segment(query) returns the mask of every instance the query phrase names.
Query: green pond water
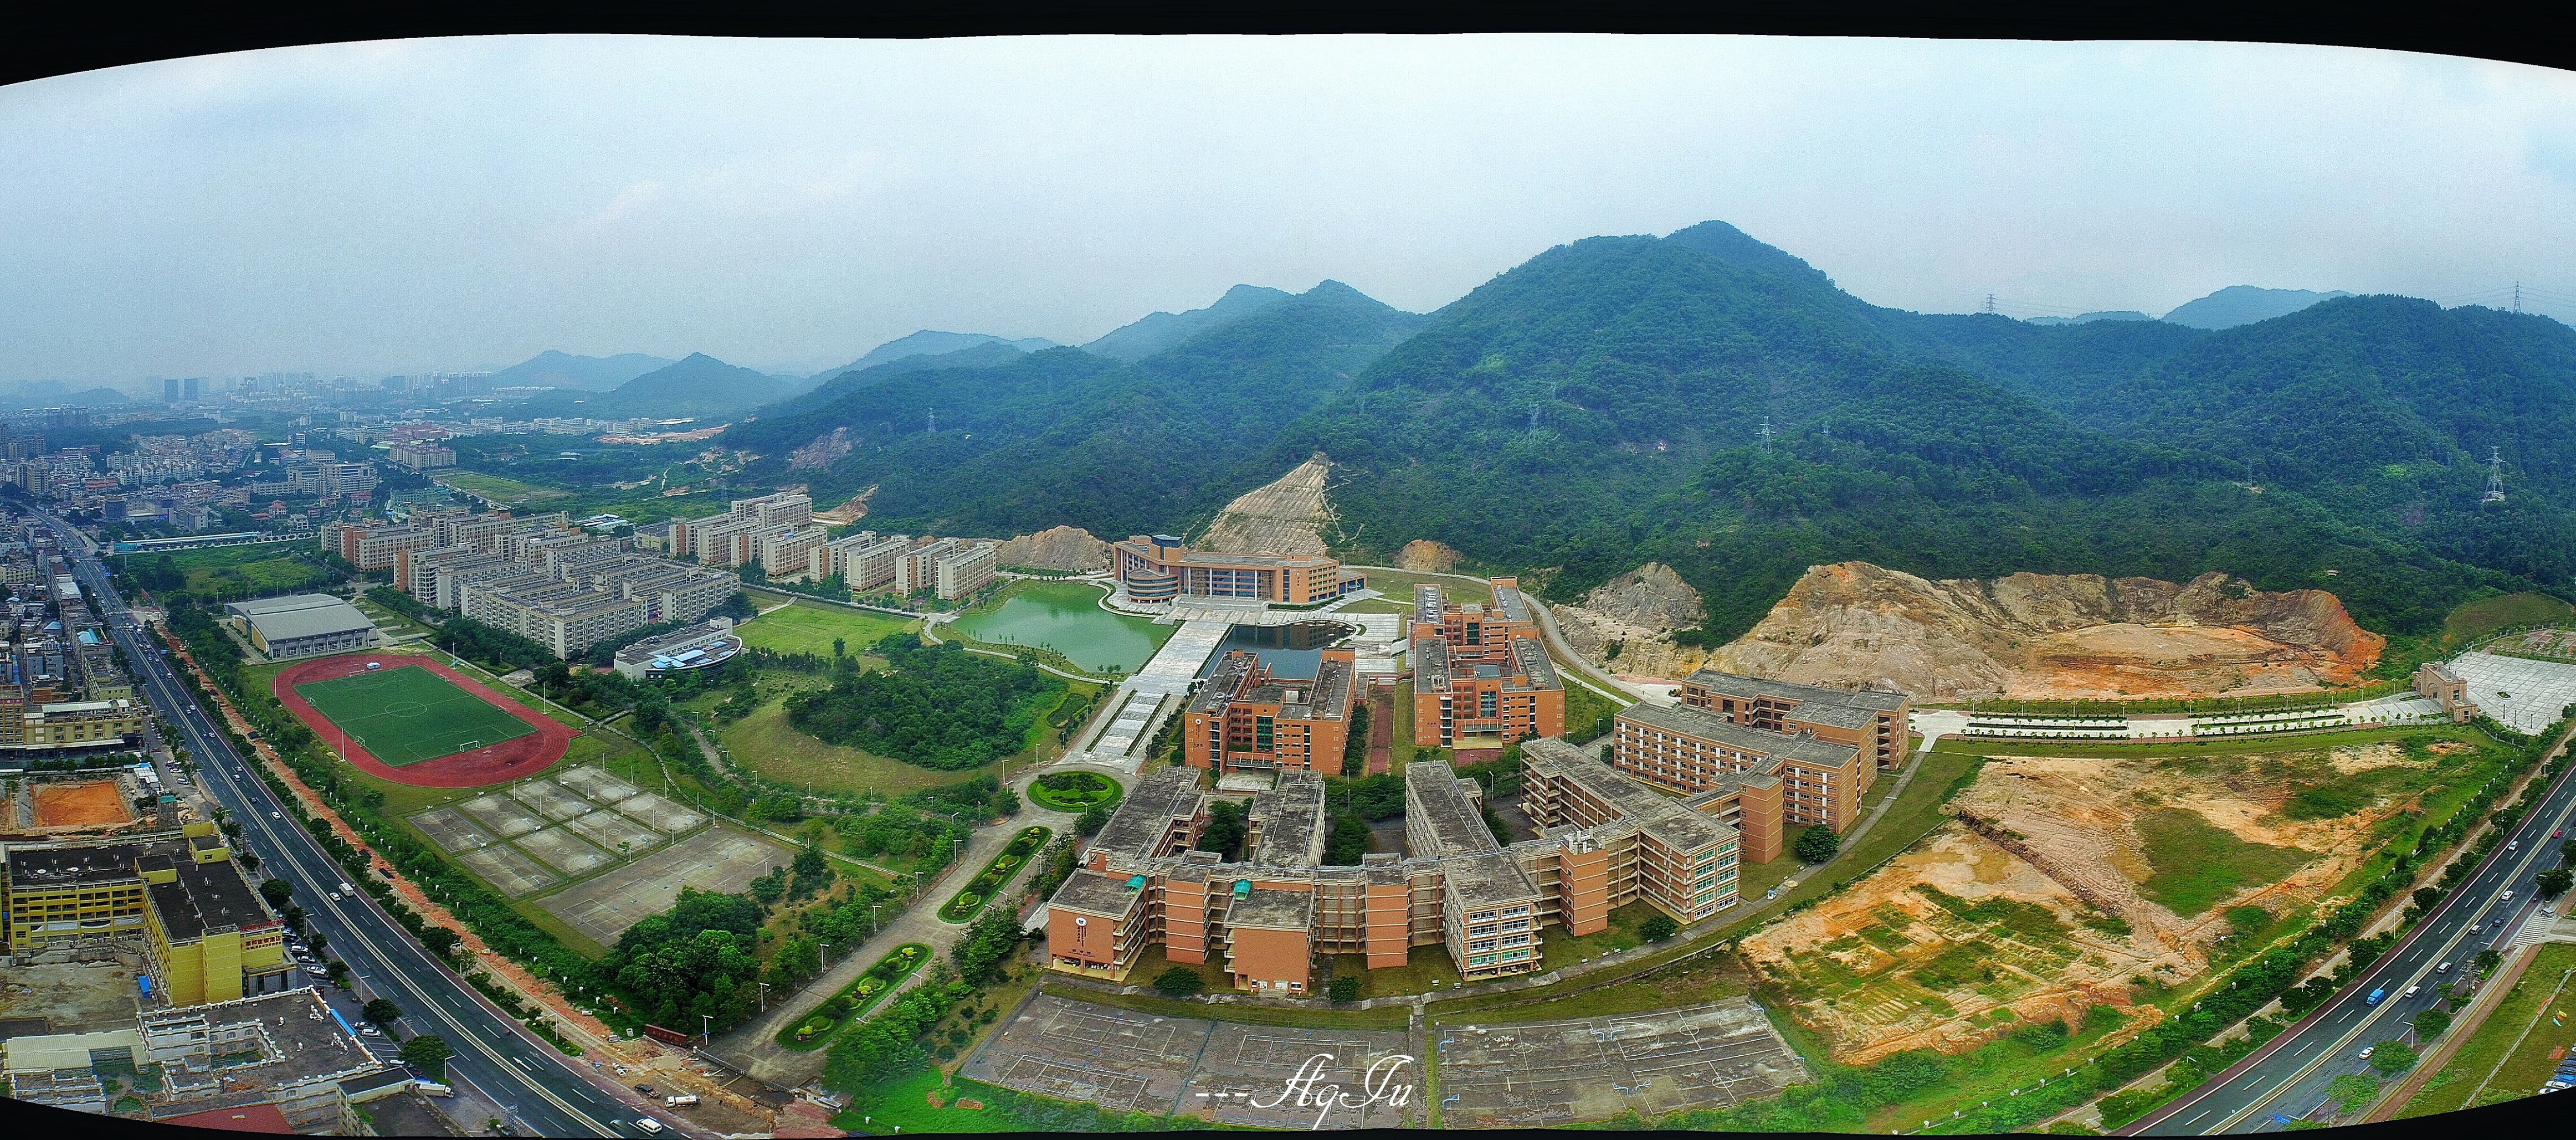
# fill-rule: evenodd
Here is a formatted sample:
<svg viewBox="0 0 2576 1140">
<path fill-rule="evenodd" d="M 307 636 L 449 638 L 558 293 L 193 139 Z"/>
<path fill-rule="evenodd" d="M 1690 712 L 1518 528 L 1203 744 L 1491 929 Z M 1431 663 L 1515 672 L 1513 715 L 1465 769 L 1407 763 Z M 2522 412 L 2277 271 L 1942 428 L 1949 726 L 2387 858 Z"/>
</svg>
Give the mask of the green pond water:
<svg viewBox="0 0 2576 1140">
<path fill-rule="evenodd" d="M 1086 672 L 1105 673 L 1112 668 L 1131 674 L 1145 664 L 1178 627 L 1155 624 L 1147 619 L 1109 613 L 1097 605 L 1106 592 L 1100 587 L 1079 583 L 1038 583 L 1019 588 L 994 609 L 966 615 L 942 631 L 981 642 L 1003 645 L 1027 645 L 1052 649 Z"/>
</svg>

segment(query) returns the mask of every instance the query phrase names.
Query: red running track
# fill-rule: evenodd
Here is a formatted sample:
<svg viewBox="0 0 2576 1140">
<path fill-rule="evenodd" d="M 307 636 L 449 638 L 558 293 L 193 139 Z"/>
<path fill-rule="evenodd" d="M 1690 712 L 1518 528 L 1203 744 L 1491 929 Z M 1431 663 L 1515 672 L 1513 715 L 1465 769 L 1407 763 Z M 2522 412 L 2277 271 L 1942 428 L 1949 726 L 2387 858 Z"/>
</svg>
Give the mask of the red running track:
<svg viewBox="0 0 2576 1140">
<path fill-rule="evenodd" d="M 575 733 L 571 728 L 524 707 L 507 696 L 461 674 L 428 655 L 367 653 L 324 658 L 294 665 L 280 672 L 272 682 L 272 694 L 330 748 L 345 749 L 348 760 L 364 772 L 394 782 L 420 787 L 467 788 L 505 782 L 544 771 L 564 756 Z M 387 668 L 420 667 L 431 671 L 537 729 L 536 734 L 397 768 L 383 763 L 350 738 L 294 690 L 294 685 L 341 678 L 366 671 L 371 662 Z"/>
</svg>

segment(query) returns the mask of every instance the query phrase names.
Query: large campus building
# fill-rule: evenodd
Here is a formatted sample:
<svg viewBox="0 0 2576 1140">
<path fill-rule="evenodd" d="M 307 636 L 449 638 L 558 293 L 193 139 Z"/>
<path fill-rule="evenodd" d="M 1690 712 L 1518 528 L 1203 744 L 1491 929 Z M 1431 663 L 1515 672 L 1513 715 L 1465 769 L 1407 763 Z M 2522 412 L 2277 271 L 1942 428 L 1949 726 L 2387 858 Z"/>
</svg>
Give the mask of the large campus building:
<svg viewBox="0 0 2576 1140">
<path fill-rule="evenodd" d="M 699 621 L 741 592 L 742 582 L 735 574 L 633 552 L 626 540 L 583 532 L 561 512 L 524 518 L 500 514 L 438 516 L 419 521 L 431 544 L 402 550 L 394 558 L 395 584 L 418 600 L 527 637 L 566 659 L 646 625 Z"/>
<path fill-rule="evenodd" d="M 1327 649 L 1320 651 L 1315 677 L 1301 678 L 1277 677 L 1253 651 L 1230 651 L 1209 674 L 1187 706 L 1183 736 L 1185 761 L 1190 767 L 1223 771 L 1294 769 L 1339 776 L 1349 743 L 1352 712 L 1360 700 L 1354 650 Z"/>
<path fill-rule="evenodd" d="M 299 594 L 229 603 L 225 612 L 240 623 L 252 644 L 273 660 L 286 660 L 366 649 L 378 644 L 378 632 L 371 618 L 344 599 L 324 594 Z"/>
<path fill-rule="evenodd" d="M 1358 866 L 1322 865 L 1327 820 L 1321 775 L 1282 768 L 1272 789 L 1252 796 L 1243 860 L 1194 849 L 1211 816 L 1198 769 L 1176 766 L 1148 773 L 1085 851 L 1083 864 L 1048 903 L 1047 934 L 1050 969 L 1123 981 L 1153 944 L 1173 963 L 1222 963 L 1238 990 L 1297 997 L 1314 992 L 1317 955 L 1362 955 L 1369 968 L 1402 967 L 1415 947 L 1440 945 L 1467 982 L 1545 970 L 1541 928 L 1552 923 L 1580 935 L 1607 929 L 1610 911 L 1641 900 L 1687 924 L 1708 918 L 1736 904 L 1742 828 L 1767 827 L 1776 856 L 1779 800 L 1743 791 L 1679 800 L 1644 788 L 1582 748 L 1552 737 L 1524 741 L 1522 806 L 1540 837 L 1505 845 L 1486 824 L 1480 787 L 1437 761 L 1417 761 L 1406 768 L 1405 853 L 1367 854 Z"/>
<path fill-rule="evenodd" d="M 1516 740 L 1564 735 L 1565 691 L 1514 577 L 1491 578 L 1492 605 L 1452 603 L 1437 584 L 1417 584 L 1409 652 L 1413 660 L 1414 745 L 1425 747 L 1500 747 Z"/>
<path fill-rule="evenodd" d="M 1857 819 L 1860 801 L 1880 771 L 1901 762 L 1906 743 L 1908 699 L 1901 694 L 1829 689 L 1702 670 L 1685 679 L 1680 705 L 1636 704 L 1614 716 L 1611 762 L 1621 771 L 1660 788 L 1690 796 L 1728 793 L 1779 797 L 1779 819 L 1787 825 L 1824 825 L 1842 833 Z"/>
<path fill-rule="evenodd" d="M 1110 555 L 1114 573 L 1128 601 L 1141 604 L 1167 604 L 1181 597 L 1257 601 L 1271 604 L 1299 606 L 1326 602 L 1366 586 L 1365 577 L 1345 570 L 1337 560 L 1319 555 L 1289 555 L 1229 554 L 1190 550 L 1178 537 L 1167 535 L 1137 535 L 1113 544 Z"/>
<path fill-rule="evenodd" d="M 167 1000 L 183 1005 L 237 999 L 246 994 L 286 988 L 290 967 L 283 948 L 284 924 L 266 907 L 212 822 L 186 824 L 177 838 L 137 842 L 78 842 L 0 846 L 0 867 L 7 875 L 5 925 L 9 954 L 34 954 L 58 944 L 102 938 L 132 939 L 143 945 L 152 983 Z"/>
</svg>

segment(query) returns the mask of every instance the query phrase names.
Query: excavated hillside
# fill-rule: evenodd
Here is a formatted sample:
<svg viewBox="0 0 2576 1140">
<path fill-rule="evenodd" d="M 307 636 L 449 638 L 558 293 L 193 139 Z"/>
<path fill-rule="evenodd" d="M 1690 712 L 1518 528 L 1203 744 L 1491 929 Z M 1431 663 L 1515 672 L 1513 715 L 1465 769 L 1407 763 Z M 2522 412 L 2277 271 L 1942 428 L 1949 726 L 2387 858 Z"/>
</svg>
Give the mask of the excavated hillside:
<svg viewBox="0 0 2576 1140">
<path fill-rule="evenodd" d="M 1861 562 L 1812 567 L 1752 631 L 1708 656 L 1707 665 L 1732 671 L 1816 684 L 1891 686 L 1921 699 L 2170 697 L 2298 692 L 2351 683 L 2379 659 L 2386 640 L 2357 626 L 2332 594 L 2314 589 L 2269 594 L 2219 571 L 2181 585 L 2152 579 L 2022 573 L 1995 580 L 1931 580 Z"/>
<path fill-rule="evenodd" d="M 1705 619 L 1703 596 L 1663 563 L 1649 563 L 1614 577 L 1588 592 L 1579 604 L 1549 606 L 1568 644 L 1584 658 L 1621 675 L 1678 678 L 1698 667 L 1707 650 L 1675 644 L 1668 635 L 1678 629 L 1697 627 Z"/>
<path fill-rule="evenodd" d="M 1059 526 L 1029 535 L 1022 535 L 1002 542 L 997 550 L 997 560 L 1002 566 L 1075 572 L 1090 572 L 1107 569 L 1109 544 L 1079 527 Z"/>
<path fill-rule="evenodd" d="M 1324 555 L 1328 550 L 1321 532 L 1334 519 L 1325 495 L 1330 461 L 1320 452 L 1274 482 L 1248 492 L 1232 501 L 1214 520 L 1205 536 L 1193 545 L 1202 550 L 1227 553 L 1277 555 Z"/>
</svg>

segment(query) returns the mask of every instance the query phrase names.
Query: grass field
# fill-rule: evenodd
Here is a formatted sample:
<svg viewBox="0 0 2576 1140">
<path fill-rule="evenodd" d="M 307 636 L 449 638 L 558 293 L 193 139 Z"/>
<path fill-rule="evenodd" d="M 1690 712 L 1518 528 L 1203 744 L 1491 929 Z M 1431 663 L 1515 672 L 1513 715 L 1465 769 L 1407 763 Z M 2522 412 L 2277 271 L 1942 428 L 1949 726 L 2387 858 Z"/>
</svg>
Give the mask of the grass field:
<svg viewBox="0 0 2576 1140">
<path fill-rule="evenodd" d="M 401 767 L 532 734 L 536 729 L 423 667 L 399 666 L 391 669 L 295 686 L 295 691 L 377 758 L 390 766 Z"/>
<path fill-rule="evenodd" d="M 1405 610 L 1409 613 L 1414 584 L 1427 582 L 1441 586 L 1445 597 L 1453 603 L 1491 603 L 1491 589 L 1481 581 L 1463 581 L 1446 576 L 1394 570 L 1368 569 L 1359 572 L 1366 576 L 1368 587 L 1391 599 L 1406 603 Z"/>
<path fill-rule="evenodd" d="M 243 596 L 292 591 L 325 580 L 330 573 L 306 555 L 309 547 L 301 545 L 262 544 L 246 546 L 212 548 L 174 552 L 169 555 L 185 576 L 188 592 L 208 595 Z"/>
<path fill-rule="evenodd" d="M 2314 853 L 2294 848 L 2248 842 L 2214 825 L 2196 811 L 2182 808 L 2163 808 L 2145 812 L 2134 821 L 2153 872 L 2139 887 L 2140 894 L 2185 917 L 2198 915 L 2246 885 L 2272 883 L 2316 858 Z"/>
<path fill-rule="evenodd" d="M 785 654 L 809 654 L 830 657 L 834 639 L 843 639 L 847 652 L 855 654 L 891 634 L 919 629 L 921 623 L 802 599 L 782 609 L 768 612 L 740 625 L 737 631 L 746 644 Z"/>
<path fill-rule="evenodd" d="M 477 495 L 494 502 L 505 504 L 530 503 L 573 497 L 571 492 L 542 487 L 494 475 L 467 471 L 450 471 L 437 476 L 437 482 Z"/>
<path fill-rule="evenodd" d="M 2446 649 L 2456 648 L 2493 631 L 2519 626 L 2567 622 L 2576 618 L 2576 607 L 2560 599 L 2539 593 L 2523 592 L 2479 599 L 2460 605 L 2446 617 L 2439 644 Z"/>
<path fill-rule="evenodd" d="M 2508 995 L 2448 1064 L 2396 1116 L 2402 1119 L 2474 1107 L 2468 1100 L 2474 1094 L 2478 1105 L 2533 1095 L 2556 1067 L 2551 1053 L 2576 1047 L 2576 975 L 2576 944 L 2544 945 Z M 2567 1025 L 2552 1025 L 2553 1015 L 2569 1020 Z"/>
<path fill-rule="evenodd" d="M 936 771 L 851 748 L 827 743 L 799 731 L 788 722 L 784 695 L 764 703 L 744 719 L 722 729 L 718 737 L 737 762 L 769 778 L 810 784 L 816 792 L 861 793 L 876 791 L 889 795 L 949 784 L 1000 770 L 1003 762 L 961 772 Z"/>
</svg>

